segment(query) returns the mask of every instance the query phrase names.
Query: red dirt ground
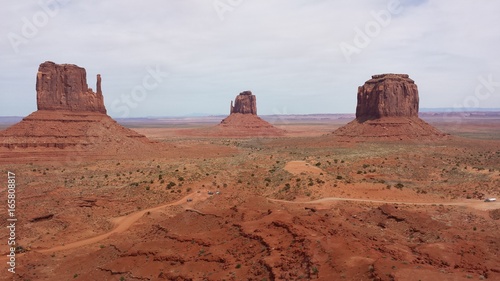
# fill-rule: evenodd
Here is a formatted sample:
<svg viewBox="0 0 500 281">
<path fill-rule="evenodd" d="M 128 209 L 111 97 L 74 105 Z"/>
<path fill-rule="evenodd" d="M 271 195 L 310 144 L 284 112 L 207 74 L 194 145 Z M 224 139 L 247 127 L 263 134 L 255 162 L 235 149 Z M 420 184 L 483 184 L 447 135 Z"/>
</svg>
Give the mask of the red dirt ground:
<svg viewBox="0 0 500 281">
<path fill-rule="evenodd" d="M 198 125 L 192 123 L 184 129 L 145 126 L 136 130 L 157 141 L 151 152 L 98 157 L 82 152 L 74 162 L 72 147 L 1 149 L 0 171 L 15 171 L 17 181 L 18 247 L 16 274 L 7 273 L 5 242 L 0 245 L 2 255 L 1 280 L 500 280 L 500 203 L 483 203 L 485 197 L 498 197 L 500 182 L 500 120 L 487 119 L 489 126 L 483 126 L 482 119 L 467 120 L 447 131 L 450 124 L 436 118 L 431 124 L 452 135 L 448 138 L 423 142 L 416 140 L 389 142 L 338 142 L 326 133 L 343 124 L 334 120 L 281 123 L 279 127 L 288 130 L 283 137 L 202 137 L 181 133 Z M 7 214 L 5 210 L 0 214 L 1 228 L 5 229 Z M 7 241 L 8 232 L 0 231 L 0 241 Z M 0 197 L 6 197 L 6 190 L 1 190 Z"/>
</svg>

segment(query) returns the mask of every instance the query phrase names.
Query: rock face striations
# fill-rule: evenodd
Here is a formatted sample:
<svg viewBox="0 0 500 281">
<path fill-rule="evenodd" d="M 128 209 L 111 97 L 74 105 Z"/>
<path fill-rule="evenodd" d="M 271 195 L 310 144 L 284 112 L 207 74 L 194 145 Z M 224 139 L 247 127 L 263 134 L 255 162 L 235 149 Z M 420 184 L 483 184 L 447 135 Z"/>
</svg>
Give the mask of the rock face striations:
<svg viewBox="0 0 500 281">
<path fill-rule="evenodd" d="M 383 74 L 379 75 L 375 75 L 362 86 L 358 87 L 356 114 L 356 119 L 332 133 L 334 136 L 341 140 L 348 141 L 385 140 L 410 140 L 414 139 L 419 140 L 443 138 L 445 135 L 418 117 L 419 103 L 419 98 L 417 85 L 414 82 L 407 74 Z"/>
<path fill-rule="evenodd" d="M 95 94 L 87 85 L 85 69 L 71 64 L 56 64 L 52 62 L 43 62 L 38 69 L 36 86 L 38 110 L 26 117 L 20 122 L 0 132 L 0 158 L 20 158 L 23 154 L 32 157 L 37 154 L 36 159 L 44 159 L 44 157 L 70 159 L 76 155 L 102 157 L 106 158 L 112 155 L 132 155 L 153 150 L 152 144 L 146 137 L 120 125 L 106 114 L 101 87 L 101 77 L 97 74 L 97 85 Z"/>
<path fill-rule="evenodd" d="M 257 115 L 256 96 L 251 93 L 253 92 L 249 91 L 245 91 L 241 93 L 236 97 L 233 107 L 233 101 L 231 101 L 230 115 L 231 114 L 235 113 L 248 114 Z"/>
<path fill-rule="evenodd" d="M 221 122 L 214 130 L 214 134 L 221 136 L 251 137 L 258 136 L 279 136 L 284 135 L 285 131 L 275 127 L 257 116 L 256 96 L 250 91 L 244 91 L 237 96 L 233 106 L 233 102 L 231 102 L 230 115 Z"/>
<path fill-rule="evenodd" d="M 88 87 L 86 77 L 86 72 L 84 68 L 71 64 L 63 64 L 59 65 L 48 61 L 41 64 L 38 71 L 36 84 L 37 98 L 37 104 L 38 110 L 57 110 L 80 111 L 87 111 L 98 112 L 106 114 L 101 87 L 101 78 L 98 73 L 97 77 L 96 87 L 97 93 L 95 93 Z"/>
<path fill-rule="evenodd" d="M 358 88 L 356 114 L 356 118 L 362 120 L 376 119 L 384 117 L 418 117 L 419 104 L 418 87 L 411 78 L 406 74 L 384 74 L 380 75 L 373 75 L 371 80 L 366 81 L 364 85 Z"/>
</svg>

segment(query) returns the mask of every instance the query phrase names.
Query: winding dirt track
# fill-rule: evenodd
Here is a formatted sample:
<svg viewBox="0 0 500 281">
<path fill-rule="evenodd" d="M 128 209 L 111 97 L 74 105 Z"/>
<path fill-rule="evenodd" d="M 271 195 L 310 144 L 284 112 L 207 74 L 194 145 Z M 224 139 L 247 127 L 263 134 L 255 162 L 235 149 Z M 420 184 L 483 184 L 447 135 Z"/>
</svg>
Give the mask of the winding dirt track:
<svg viewBox="0 0 500 281">
<path fill-rule="evenodd" d="M 317 204 L 326 202 L 339 201 L 362 202 L 368 203 L 383 204 L 395 204 L 410 205 L 429 206 L 433 205 L 454 206 L 459 206 L 468 207 L 480 210 L 490 210 L 500 208 L 500 202 L 488 202 L 490 203 L 480 201 L 462 202 L 414 202 L 392 201 L 379 200 L 361 199 L 350 198 L 330 197 L 318 199 L 317 200 L 300 202 L 301 201 L 291 201 L 275 199 L 268 199 L 269 201 L 276 202 L 292 204 Z"/>
<path fill-rule="evenodd" d="M 192 197 L 195 193 L 191 193 L 177 201 L 148 209 L 143 210 L 121 217 L 114 219 L 115 228 L 109 232 L 90 238 L 59 246 L 47 249 L 42 249 L 38 250 L 34 249 L 34 251 L 41 253 L 49 253 L 72 249 L 99 242 L 109 237 L 114 234 L 122 233 L 129 229 L 131 226 L 148 212 L 152 212 L 166 207 L 180 205 L 185 202 L 188 198 Z"/>
<path fill-rule="evenodd" d="M 110 237 L 111 235 L 125 232 L 127 230 L 146 213 L 158 210 L 166 207 L 180 205 L 185 202 L 187 198 L 192 198 L 195 193 L 192 193 L 177 201 L 159 206 L 129 214 L 129 215 L 114 219 L 115 228 L 109 232 L 90 238 L 63 245 L 47 249 L 34 249 L 32 250 L 41 253 L 49 253 L 72 249 L 99 242 Z M 290 204 L 318 204 L 328 202 L 348 201 L 355 202 L 362 202 L 380 204 L 394 204 L 417 205 L 434 205 L 457 206 L 469 207 L 483 210 L 500 208 L 500 203 L 498 202 L 487 203 L 481 202 L 435 202 L 429 203 L 415 202 L 401 202 L 363 199 L 328 197 L 326 198 L 304 202 L 289 201 L 276 199 L 268 199 L 269 201 Z M 195 198 L 195 201 L 200 201 L 209 197 L 201 195 L 200 198 Z"/>
</svg>

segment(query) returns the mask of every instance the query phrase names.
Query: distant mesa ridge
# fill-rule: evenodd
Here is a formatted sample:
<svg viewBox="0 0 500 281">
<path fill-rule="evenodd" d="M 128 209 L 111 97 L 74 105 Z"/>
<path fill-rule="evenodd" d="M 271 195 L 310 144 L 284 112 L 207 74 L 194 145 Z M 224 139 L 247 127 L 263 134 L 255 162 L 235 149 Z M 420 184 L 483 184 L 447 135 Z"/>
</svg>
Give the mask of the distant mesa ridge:
<svg viewBox="0 0 500 281">
<path fill-rule="evenodd" d="M 99 73 L 97 76 L 96 89 L 97 93 L 87 86 L 86 69 L 73 64 L 55 64 L 54 62 L 46 61 L 39 66 L 36 83 L 37 99 L 37 106 L 38 110 L 57 110 L 80 111 L 85 111 L 98 112 L 106 114 L 106 109 L 104 104 L 101 86 L 101 77 Z"/>
</svg>

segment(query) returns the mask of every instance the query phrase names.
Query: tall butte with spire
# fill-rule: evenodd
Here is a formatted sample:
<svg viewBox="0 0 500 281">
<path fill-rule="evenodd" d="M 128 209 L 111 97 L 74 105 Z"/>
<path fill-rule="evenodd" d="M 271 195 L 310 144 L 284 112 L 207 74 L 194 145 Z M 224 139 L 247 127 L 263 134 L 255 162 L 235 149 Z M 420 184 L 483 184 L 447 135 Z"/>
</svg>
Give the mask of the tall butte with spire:
<svg viewBox="0 0 500 281">
<path fill-rule="evenodd" d="M 12 156 L 14 152 L 20 152 L 41 153 L 48 156 L 47 151 L 91 154 L 99 156 L 126 154 L 148 150 L 151 143 L 146 137 L 131 130 L 123 127 L 106 114 L 101 84 L 101 76 L 97 74 L 96 93 L 88 87 L 85 69 L 73 64 L 57 64 L 53 62 L 47 61 L 40 65 L 36 76 L 37 110 L 18 123 L 0 132 L 0 156 Z"/>
<path fill-rule="evenodd" d="M 417 85 L 407 74 L 382 74 L 380 75 L 375 75 L 363 85 L 358 88 L 356 114 L 356 119 L 333 132 L 333 135 L 340 140 L 351 141 L 380 140 L 384 141 L 389 140 L 431 140 L 443 138 L 447 136 L 418 117 L 419 107 L 419 97 Z"/>
<path fill-rule="evenodd" d="M 60 110 L 75 111 L 82 111 L 97 112 L 106 114 L 101 86 L 101 76 L 97 73 L 96 94 L 88 87 L 86 77 L 86 69 L 73 64 L 63 64 L 59 65 L 52 62 L 43 62 L 38 69 L 36 85 L 37 99 L 37 106 L 38 110 L 58 111 Z"/>
</svg>

